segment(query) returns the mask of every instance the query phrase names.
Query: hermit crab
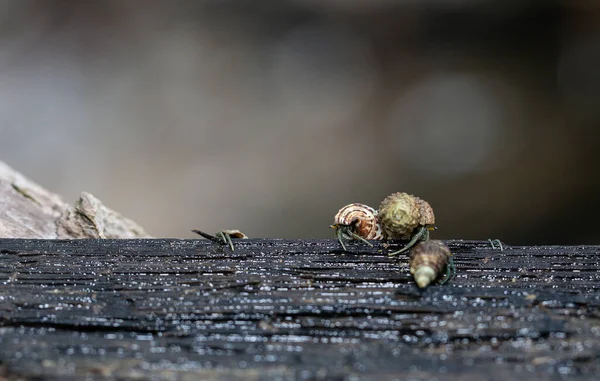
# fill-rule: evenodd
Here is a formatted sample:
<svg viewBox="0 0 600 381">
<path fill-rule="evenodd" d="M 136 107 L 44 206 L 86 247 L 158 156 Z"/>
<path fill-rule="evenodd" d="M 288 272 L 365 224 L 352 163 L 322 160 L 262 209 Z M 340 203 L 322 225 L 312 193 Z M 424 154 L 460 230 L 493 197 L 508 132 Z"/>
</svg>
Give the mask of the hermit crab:
<svg viewBox="0 0 600 381">
<path fill-rule="evenodd" d="M 233 252 L 234 251 L 234 247 L 232 239 L 247 239 L 248 237 L 243 233 L 239 230 L 235 229 L 229 229 L 223 230 L 219 232 L 214 235 L 211 235 L 202 231 L 194 229 L 192 232 L 196 233 L 207 239 L 212 241 L 223 245 L 228 244 Z"/>
<path fill-rule="evenodd" d="M 433 211 L 429 203 L 415 196 L 402 192 L 398 192 L 390 195 L 384 199 L 380 205 L 377 217 L 379 221 L 385 239 L 410 241 L 403 248 L 388 255 L 392 256 L 397 255 L 406 251 L 412 247 L 420 240 L 425 241 L 429 239 L 429 231 L 437 229 L 434 227 L 435 219 Z"/>
<path fill-rule="evenodd" d="M 373 208 L 367 205 L 359 203 L 352 203 L 341 208 L 334 217 L 334 224 L 329 227 L 336 229 L 336 235 L 343 249 L 346 250 L 343 239 L 354 239 L 359 240 L 371 246 L 374 246 L 366 240 L 380 240 L 384 237 L 377 216 L 377 211 Z"/>
<path fill-rule="evenodd" d="M 412 250 L 410 256 L 410 272 L 419 288 L 424 288 L 431 284 L 445 272 L 445 278 L 439 283 L 443 284 L 450 280 L 455 275 L 455 267 L 451 252 L 447 246 L 442 241 L 436 240 L 427 240 L 416 245 Z"/>
</svg>

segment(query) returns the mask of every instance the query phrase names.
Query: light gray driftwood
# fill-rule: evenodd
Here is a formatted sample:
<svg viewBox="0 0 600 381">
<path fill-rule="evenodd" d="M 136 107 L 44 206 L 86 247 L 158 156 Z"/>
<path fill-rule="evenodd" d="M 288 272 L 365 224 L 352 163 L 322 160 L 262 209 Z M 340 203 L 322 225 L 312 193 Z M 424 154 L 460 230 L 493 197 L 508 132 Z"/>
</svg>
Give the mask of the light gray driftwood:
<svg viewBox="0 0 600 381">
<path fill-rule="evenodd" d="M 139 224 L 104 206 L 102 202 L 89 193 L 83 191 L 74 206 L 67 205 L 58 195 L 50 192 L 22 175 L 4 163 L 0 161 L 0 238 L 76 239 L 81 238 L 146 238 L 150 237 Z"/>
</svg>

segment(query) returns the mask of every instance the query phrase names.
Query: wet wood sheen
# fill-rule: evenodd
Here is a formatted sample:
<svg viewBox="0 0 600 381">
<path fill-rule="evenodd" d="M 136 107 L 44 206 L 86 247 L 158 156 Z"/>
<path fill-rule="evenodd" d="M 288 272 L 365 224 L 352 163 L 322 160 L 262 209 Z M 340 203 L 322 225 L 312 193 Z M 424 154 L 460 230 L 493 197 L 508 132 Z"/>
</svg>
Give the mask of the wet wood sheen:
<svg viewBox="0 0 600 381">
<path fill-rule="evenodd" d="M 356 380 L 360 379 L 529 380 L 600 379 L 600 247 L 510 247 L 502 251 L 492 249 L 488 242 L 446 241 L 454 254 L 459 274 L 451 283 L 418 291 L 408 272 L 408 255 L 388 258 L 382 242 L 374 242 L 374 248 L 351 242 L 347 248 L 355 253 L 342 253 L 336 240 L 236 240 L 236 251 L 202 240 L 83 240 L 65 241 L 0 239 L 0 376 L 10 379 L 125 379 L 230 380 Z"/>
</svg>

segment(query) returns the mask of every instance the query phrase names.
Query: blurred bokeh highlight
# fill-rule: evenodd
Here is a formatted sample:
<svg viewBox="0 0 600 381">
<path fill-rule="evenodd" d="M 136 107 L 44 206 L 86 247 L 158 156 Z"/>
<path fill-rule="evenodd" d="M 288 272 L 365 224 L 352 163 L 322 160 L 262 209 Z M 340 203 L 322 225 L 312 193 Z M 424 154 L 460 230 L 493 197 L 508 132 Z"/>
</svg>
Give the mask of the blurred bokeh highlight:
<svg viewBox="0 0 600 381">
<path fill-rule="evenodd" d="M 435 238 L 500 239 L 511 244 L 599 244 L 600 182 L 595 151 L 600 142 L 600 1 L 380 0 L 211 1 L 109 0 L 102 1 L 0 0 L 0 159 L 71 202 L 85 189 L 109 206 L 138 222 L 158 237 L 193 237 L 192 227 L 211 232 L 236 228 L 253 237 L 334 237 L 328 226 L 339 208 L 353 201 L 375 206 L 390 193 L 403 190 L 428 200 L 435 209 L 438 229 Z"/>
</svg>

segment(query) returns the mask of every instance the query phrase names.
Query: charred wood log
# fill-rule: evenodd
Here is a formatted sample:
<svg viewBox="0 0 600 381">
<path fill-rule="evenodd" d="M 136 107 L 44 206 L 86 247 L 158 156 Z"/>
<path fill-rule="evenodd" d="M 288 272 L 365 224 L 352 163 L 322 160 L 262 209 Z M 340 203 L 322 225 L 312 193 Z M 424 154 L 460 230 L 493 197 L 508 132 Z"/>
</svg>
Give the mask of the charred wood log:
<svg viewBox="0 0 600 381">
<path fill-rule="evenodd" d="M 389 258 L 386 253 L 394 248 L 375 241 L 375 248 L 350 243 L 350 252 L 342 252 L 336 240 L 237 240 L 235 250 L 204 240 L 24 240 L 4 239 L 0 241 L 0 375 L 12 379 L 56 379 L 61 378 L 251 380 L 276 379 L 379 379 L 509 380 L 523 377 L 529 380 L 600 379 L 600 249 L 596 247 L 505 247 L 503 251 L 493 249 L 487 242 L 446 241 L 454 255 L 458 273 L 452 282 L 419 290 L 410 277 L 408 255 Z"/>
</svg>

